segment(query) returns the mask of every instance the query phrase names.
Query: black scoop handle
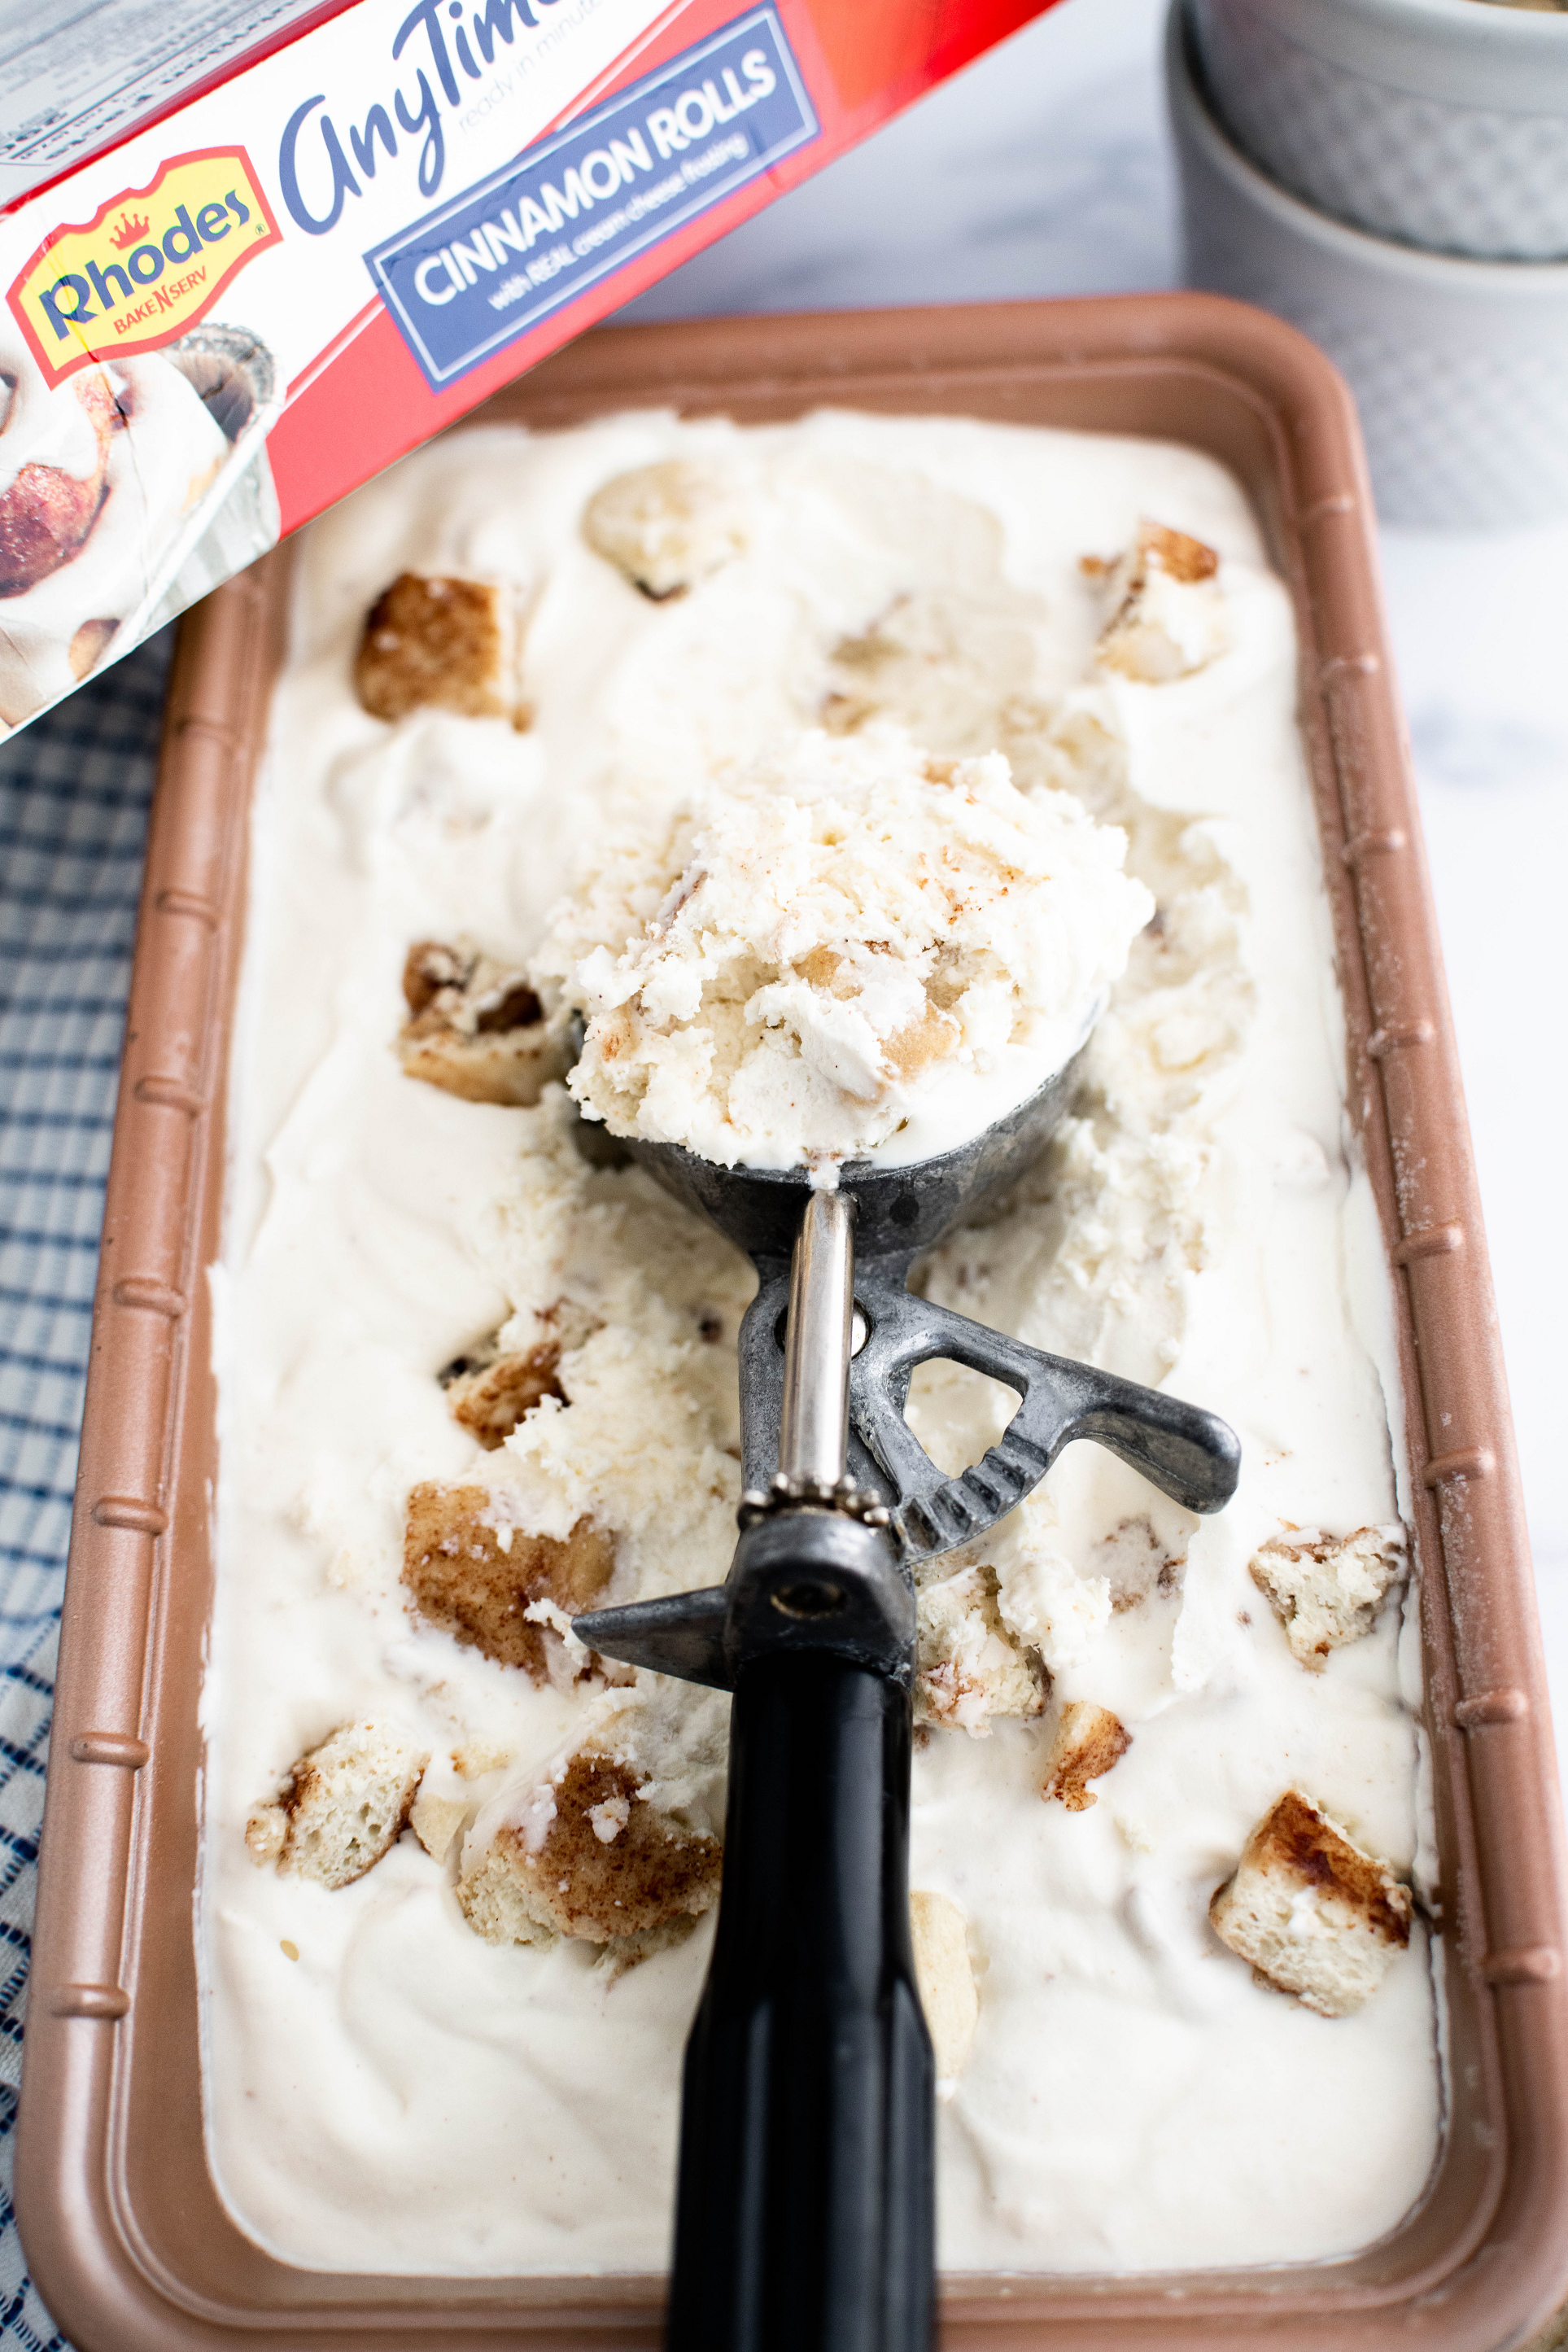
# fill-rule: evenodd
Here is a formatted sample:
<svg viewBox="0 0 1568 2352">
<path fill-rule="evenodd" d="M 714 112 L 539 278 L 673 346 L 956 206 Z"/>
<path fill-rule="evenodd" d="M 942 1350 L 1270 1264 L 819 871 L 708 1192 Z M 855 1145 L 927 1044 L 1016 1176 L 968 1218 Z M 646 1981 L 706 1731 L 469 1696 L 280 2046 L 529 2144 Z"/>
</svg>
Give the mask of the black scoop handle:
<svg viewBox="0 0 1568 2352">
<path fill-rule="evenodd" d="M 769 1657 L 742 1668 L 735 1688 L 723 1889 L 714 1955 L 685 2055 L 674 2262 L 667 2337 L 669 2352 L 929 2352 L 934 2295 L 934 2061 L 914 1976 L 907 1895 L 912 1703 L 901 1684 L 838 1656 L 815 1653 Z"/>
</svg>

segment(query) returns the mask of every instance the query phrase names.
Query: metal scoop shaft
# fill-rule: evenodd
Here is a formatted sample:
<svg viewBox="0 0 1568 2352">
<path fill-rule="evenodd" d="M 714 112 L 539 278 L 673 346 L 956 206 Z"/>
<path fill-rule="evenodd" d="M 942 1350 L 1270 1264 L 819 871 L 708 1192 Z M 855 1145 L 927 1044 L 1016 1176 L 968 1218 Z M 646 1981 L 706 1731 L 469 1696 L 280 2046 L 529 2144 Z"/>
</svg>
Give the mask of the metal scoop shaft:
<svg viewBox="0 0 1568 2352">
<path fill-rule="evenodd" d="M 848 1432 L 849 1371 L 853 1310 L 852 1205 L 845 1194 L 814 1192 L 808 1204 L 792 1255 L 781 1410 L 779 1467 L 785 1477 L 831 1486 L 843 1475 Z"/>
</svg>

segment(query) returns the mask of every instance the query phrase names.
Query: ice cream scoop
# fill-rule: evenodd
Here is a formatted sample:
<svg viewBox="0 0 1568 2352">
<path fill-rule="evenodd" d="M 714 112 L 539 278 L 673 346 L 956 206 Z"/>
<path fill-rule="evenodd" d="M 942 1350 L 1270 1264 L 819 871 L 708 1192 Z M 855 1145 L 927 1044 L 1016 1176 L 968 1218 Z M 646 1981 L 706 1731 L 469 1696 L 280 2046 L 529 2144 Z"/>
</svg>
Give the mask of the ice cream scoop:
<svg viewBox="0 0 1568 2352">
<path fill-rule="evenodd" d="M 1008 1116 L 957 1150 L 907 1166 L 847 1162 L 835 1192 L 812 1192 L 805 1171 L 719 1168 L 673 1144 L 632 1142 L 634 1156 L 753 1257 L 760 1281 L 739 1342 L 746 1491 L 737 1549 L 725 1585 L 578 1617 L 574 1631 L 598 1653 L 734 1692 L 723 1895 L 711 1967 L 686 2051 L 669 2347 L 683 2352 L 925 2352 L 934 2292 L 934 2064 L 915 1984 L 909 1928 L 908 1850 L 916 1563 L 975 1539 L 1017 1505 L 1075 1437 L 1106 1445 L 1189 1510 L 1218 1511 L 1235 1491 L 1240 1450 L 1230 1428 L 1199 1407 L 1016 1341 L 910 1293 L 911 1263 L 961 1218 L 1015 1179 L 1042 1147 L 1071 1098 L 1076 1059 Z M 952 1359 L 1009 1385 L 1020 1400 L 1009 1429 L 981 1462 L 952 1478 L 933 1465 L 903 1417 L 912 1371 L 933 1357 Z"/>
</svg>

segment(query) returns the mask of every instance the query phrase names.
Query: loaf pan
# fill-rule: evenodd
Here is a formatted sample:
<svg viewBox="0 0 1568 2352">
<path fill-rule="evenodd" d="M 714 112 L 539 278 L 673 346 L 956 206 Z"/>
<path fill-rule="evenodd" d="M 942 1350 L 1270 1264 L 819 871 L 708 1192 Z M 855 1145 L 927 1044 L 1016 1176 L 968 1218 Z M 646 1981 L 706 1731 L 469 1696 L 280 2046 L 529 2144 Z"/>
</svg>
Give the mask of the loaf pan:
<svg viewBox="0 0 1568 2352">
<path fill-rule="evenodd" d="M 1424 2199 L 1396 2231 L 1343 2262 L 1160 2276 L 974 2275 L 943 2282 L 944 2342 L 976 2350 L 1262 2346 L 1273 2352 L 1469 2351 L 1518 2345 L 1561 2298 L 1568 2271 L 1568 2000 L 1557 1780 L 1502 1365 L 1434 916 L 1376 583 L 1371 499 L 1350 396 L 1324 358 L 1281 321 L 1207 296 L 1172 296 L 655 326 L 594 332 L 495 398 L 475 421 L 553 428 L 645 404 L 773 422 L 825 403 L 1175 438 L 1218 457 L 1246 485 L 1295 603 L 1301 642 L 1301 722 L 1311 761 L 1349 1033 L 1348 1104 L 1363 1135 L 1397 1290 L 1439 1845 L 1448 2097 L 1443 2147 Z M 239 2232 L 216 2198 L 203 2150 L 194 1937 L 202 1751 L 197 1712 L 211 1585 L 215 1435 L 206 1267 L 219 1248 L 227 1038 L 240 950 L 247 803 L 283 642 L 287 554 L 281 550 L 185 618 L 172 681 L 134 971 L 103 1242 L 61 1654 L 20 2129 L 18 2205 L 41 2291 L 80 2352 L 382 2347 L 648 2347 L 658 2341 L 663 2284 L 655 2278 L 396 2279 L 309 2273 L 278 2263 Z"/>
</svg>

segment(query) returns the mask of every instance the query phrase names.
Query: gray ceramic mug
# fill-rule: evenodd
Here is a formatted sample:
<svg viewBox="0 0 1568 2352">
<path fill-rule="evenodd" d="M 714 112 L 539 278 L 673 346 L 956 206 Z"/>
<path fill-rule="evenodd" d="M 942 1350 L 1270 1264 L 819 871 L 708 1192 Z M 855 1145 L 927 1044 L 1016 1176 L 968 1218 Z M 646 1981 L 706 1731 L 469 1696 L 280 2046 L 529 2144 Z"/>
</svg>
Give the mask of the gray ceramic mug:
<svg viewBox="0 0 1568 2352">
<path fill-rule="evenodd" d="M 1568 257 L 1568 14 L 1493 4 L 1493 0 L 1192 0 L 1192 20 L 1204 80 L 1217 113 L 1244 151 L 1283 187 L 1354 226 L 1418 247 L 1484 258 L 1548 261 Z"/>
<path fill-rule="evenodd" d="M 1175 0 L 1167 32 L 1168 91 L 1181 179 L 1188 283 L 1252 302 L 1289 319 L 1327 351 L 1349 381 L 1360 408 L 1379 510 L 1385 520 L 1439 527 L 1484 528 L 1526 523 L 1568 510 L 1568 264 L 1484 261 L 1425 251 L 1346 226 L 1288 193 L 1249 160 L 1218 121 L 1199 81 L 1183 0 Z"/>
</svg>

